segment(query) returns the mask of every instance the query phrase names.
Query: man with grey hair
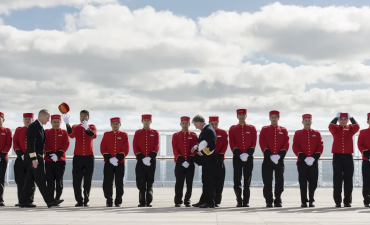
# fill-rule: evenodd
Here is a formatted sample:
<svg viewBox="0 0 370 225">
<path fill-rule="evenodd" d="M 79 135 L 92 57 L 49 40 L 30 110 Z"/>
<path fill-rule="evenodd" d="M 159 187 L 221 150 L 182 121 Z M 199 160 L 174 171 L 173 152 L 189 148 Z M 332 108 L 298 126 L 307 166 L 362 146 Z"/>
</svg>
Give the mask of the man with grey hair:
<svg viewBox="0 0 370 225">
<path fill-rule="evenodd" d="M 56 202 L 50 195 L 47 188 L 46 183 L 46 177 L 44 167 L 44 160 L 43 153 L 44 155 L 45 133 L 43 126 L 48 122 L 50 118 L 50 114 L 48 110 L 42 108 L 38 115 L 38 119 L 32 123 L 28 126 L 26 134 L 27 140 L 27 149 L 24 155 L 25 162 L 27 163 L 27 170 L 25 179 L 25 183 L 22 190 L 20 202 L 18 207 L 25 208 L 31 208 L 37 206 L 27 201 L 30 199 L 30 195 L 34 192 L 34 188 L 33 184 L 36 183 L 42 195 L 44 200 L 49 208 L 53 206 L 58 206 L 63 201 Z"/>
<path fill-rule="evenodd" d="M 205 123 L 205 119 L 200 115 L 196 115 L 192 121 L 194 125 L 197 129 L 201 130 L 198 141 L 199 144 L 193 147 L 191 151 L 193 152 L 196 151 L 198 155 L 203 157 L 202 164 L 202 177 L 203 189 L 202 191 L 205 198 L 205 204 L 198 207 L 203 208 L 214 208 L 215 206 L 214 198 L 215 188 L 215 175 L 217 160 L 216 154 L 214 153 L 215 149 L 217 135 L 213 127 Z"/>
</svg>

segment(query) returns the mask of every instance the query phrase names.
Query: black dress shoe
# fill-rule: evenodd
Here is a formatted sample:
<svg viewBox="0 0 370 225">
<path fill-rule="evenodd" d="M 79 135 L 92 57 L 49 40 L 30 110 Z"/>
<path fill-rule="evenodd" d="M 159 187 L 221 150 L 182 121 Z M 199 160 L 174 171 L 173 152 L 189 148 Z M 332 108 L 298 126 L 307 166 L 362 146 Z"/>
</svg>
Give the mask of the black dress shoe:
<svg viewBox="0 0 370 225">
<path fill-rule="evenodd" d="M 14 205 L 16 206 L 14 207 L 19 207 L 19 203 L 18 203 Z"/>
<path fill-rule="evenodd" d="M 308 207 L 307 206 L 307 203 L 301 203 L 301 207 L 304 208 Z"/>
<path fill-rule="evenodd" d="M 122 205 L 120 204 L 115 204 L 115 207 L 120 207 Z"/>
<path fill-rule="evenodd" d="M 191 205 L 194 207 L 198 207 L 204 204 L 204 203 L 199 202 Z"/>
<path fill-rule="evenodd" d="M 5 206 L 3 202 L 0 202 L 0 206 Z"/>
<path fill-rule="evenodd" d="M 271 203 L 266 203 L 266 207 L 269 208 L 273 207 L 273 204 Z"/>
<path fill-rule="evenodd" d="M 146 207 L 152 207 L 152 205 L 150 204 L 146 204 Z"/>
<path fill-rule="evenodd" d="M 344 207 L 351 207 L 351 204 L 349 203 L 345 204 L 344 203 Z"/>
<path fill-rule="evenodd" d="M 175 204 L 175 207 L 181 207 L 181 204 Z"/>
<path fill-rule="evenodd" d="M 215 204 L 215 207 L 220 207 L 220 204 Z"/>
<path fill-rule="evenodd" d="M 274 207 L 282 207 L 282 203 L 274 203 Z"/>
<path fill-rule="evenodd" d="M 309 205 L 309 207 L 315 207 L 315 204 L 312 202 L 310 202 Z"/>
<path fill-rule="evenodd" d="M 24 208 L 33 208 L 37 206 L 32 203 L 27 203 L 25 204 L 19 204 L 19 207 Z"/>
<path fill-rule="evenodd" d="M 243 203 L 243 207 L 249 207 L 249 203 Z"/>
<path fill-rule="evenodd" d="M 58 202 L 56 203 L 60 204 L 65 201 L 63 200 L 65 199 L 56 199 L 55 202 Z"/>
<path fill-rule="evenodd" d="M 85 205 L 81 202 L 77 202 L 75 205 L 75 207 L 83 207 Z"/>
<path fill-rule="evenodd" d="M 190 203 L 185 203 L 185 207 L 191 207 Z"/>
<path fill-rule="evenodd" d="M 83 203 L 84 208 L 85 207 L 89 207 L 89 204 L 87 203 Z"/>
<path fill-rule="evenodd" d="M 145 207 L 145 204 L 139 204 L 138 207 Z"/>
<path fill-rule="evenodd" d="M 57 202 L 53 201 L 54 202 L 47 203 L 47 207 L 49 208 L 57 206 L 60 206 Z"/>
<path fill-rule="evenodd" d="M 237 202 L 236 208 L 237 207 L 242 207 L 243 206 L 241 202 Z"/>
<path fill-rule="evenodd" d="M 200 206 L 198 207 L 200 208 L 215 208 L 215 206 L 213 205 L 204 204 Z"/>
<path fill-rule="evenodd" d="M 334 206 L 340 208 L 341 206 L 341 204 L 337 204 Z"/>
<path fill-rule="evenodd" d="M 106 204 L 106 207 L 113 207 L 113 204 Z"/>
</svg>

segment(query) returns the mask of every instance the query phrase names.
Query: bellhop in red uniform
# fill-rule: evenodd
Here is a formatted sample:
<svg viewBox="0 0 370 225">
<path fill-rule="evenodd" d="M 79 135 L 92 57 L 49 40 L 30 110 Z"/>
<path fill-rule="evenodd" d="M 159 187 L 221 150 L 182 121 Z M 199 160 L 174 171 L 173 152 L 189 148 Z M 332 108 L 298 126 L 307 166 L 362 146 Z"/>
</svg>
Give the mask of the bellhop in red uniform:
<svg viewBox="0 0 370 225">
<path fill-rule="evenodd" d="M 315 130 L 311 129 L 312 119 L 312 115 L 308 114 L 304 114 L 302 117 L 302 124 L 304 125 L 304 129 L 296 131 L 294 136 L 293 143 L 293 151 L 297 157 L 297 167 L 299 176 L 299 180 L 301 197 L 301 207 L 307 207 L 307 201 L 310 207 L 315 207 L 314 203 L 314 194 L 317 187 L 318 177 L 318 161 L 323 151 L 323 143 L 322 138 L 320 132 Z M 307 184 L 308 182 L 309 198 L 307 200 Z"/>
<path fill-rule="evenodd" d="M 51 115 L 51 121 L 52 129 L 45 130 L 46 139 L 44 151 L 45 151 L 44 157 L 45 163 L 45 169 L 46 173 L 47 185 L 50 196 L 52 196 L 55 201 L 59 201 L 63 191 L 63 178 L 65 170 L 66 164 L 66 154 L 65 154 L 69 147 L 70 142 L 69 137 L 67 131 L 60 128 L 62 116 L 60 115 Z"/>
<path fill-rule="evenodd" d="M 280 111 L 270 111 L 269 115 L 271 123 L 271 126 L 264 126 L 261 130 L 259 138 L 259 143 L 262 151 L 264 155 L 264 159 L 262 165 L 262 175 L 264 186 L 263 190 L 264 196 L 266 200 L 266 207 L 272 207 L 273 201 L 275 207 L 282 207 L 281 195 L 284 190 L 284 158 L 289 148 L 289 138 L 287 129 L 278 125 L 278 121 L 280 117 Z M 273 200 L 272 186 L 273 174 L 275 170 L 275 200 Z"/>
<path fill-rule="evenodd" d="M 5 120 L 5 116 L 4 113 L 0 112 L 0 206 L 4 206 L 4 201 L 3 196 L 5 185 L 5 176 L 7 168 L 8 162 L 8 153 L 11 147 L 12 143 L 12 133 L 10 129 L 3 127 L 3 124 Z"/>
<path fill-rule="evenodd" d="M 345 207 L 351 207 L 352 199 L 353 182 L 353 178 L 354 166 L 352 152 L 353 154 L 353 142 L 352 137 L 357 133 L 360 128 L 359 126 L 353 117 L 351 117 L 349 113 L 337 113 L 337 116 L 333 119 L 329 125 L 329 130 L 333 137 L 333 144 L 332 148 L 333 158 L 333 196 L 336 206 L 337 207 L 341 207 L 342 197 L 341 195 L 342 191 L 342 183 L 344 183 L 344 197 L 343 202 Z M 351 121 L 352 125 L 347 125 L 349 120 Z M 338 119 L 339 121 L 339 125 L 337 125 Z"/>
<path fill-rule="evenodd" d="M 112 130 L 113 131 L 105 132 L 101 142 L 100 149 L 102 154 L 104 158 L 104 174 L 103 187 L 104 195 L 106 199 L 106 207 L 113 207 L 113 181 L 115 181 L 116 189 L 116 197 L 114 203 L 116 207 L 120 207 L 122 203 L 122 198 L 124 191 L 124 186 L 123 182 L 125 171 L 125 157 L 128 155 L 129 149 L 128 133 L 119 130 L 121 126 L 121 118 L 115 117 L 110 119 Z"/>
<path fill-rule="evenodd" d="M 197 153 L 191 153 L 191 148 L 198 144 L 198 138 L 196 133 L 189 131 L 190 121 L 190 117 L 184 116 L 180 118 L 180 125 L 182 130 L 174 134 L 172 138 L 172 145 L 174 157 L 175 164 L 175 175 L 176 179 L 175 188 L 175 198 L 174 196 L 175 207 L 180 207 L 183 202 L 186 207 L 190 207 L 190 199 L 192 194 L 192 190 L 194 174 L 195 169 L 194 162 L 194 155 Z M 186 192 L 185 197 L 182 201 L 183 193 L 184 182 L 186 182 Z"/>
<path fill-rule="evenodd" d="M 73 164 L 72 174 L 73 176 L 73 186 L 74 190 L 75 198 L 77 202 L 75 206 L 78 207 L 88 206 L 89 198 L 91 187 L 92 180 L 94 169 L 94 160 L 93 141 L 96 137 L 97 128 L 92 124 L 88 125 L 89 117 L 89 111 L 83 109 L 80 113 L 80 120 L 81 124 L 70 126 L 69 123 L 69 117 L 67 114 L 63 114 L 63 119 L 66 124 L 67 131 L 70 138 L 76 138 L 75 144 L 74 155 L 72 164 Z M 83 179 L 83 195 L 81 189 L 82 181 Z"/>
<path fill-rule="evenodd" d="M 135 133 L 133 141 L 133 149 L 137 159 L 137 162 L 135 170 L 136 176 L 136 183 L 139 190 L 139 203 L 138 207 L 152 207 L 151 203 L 153 199 L 153 186 L 156 167 L 156 159 L 159 148 L 159 135 L 158 131 L 150 128 L 150 124 L 152 123 L 152 115 L 148 114 L 144 114 L 142 117 L 143 129 L 137 130 Z"/>
<path fill-rule="evenodd" d="M 368 129 L 361 130 L 358 139 L 358 148 L 362 154 L 362 160 L 363 158 L 362 165 L 363 186 L 362 190 L 364 206 L 369 208 L 370 200 L 370 119 L 370 113 L 368 113 L 367 116 L 367 122 L 369 125 Z"/>
<path fill-rule="evenodd" d="M 257 133 L 256 128 L 252 125 L 246 123 L 247 113 L 247 109 L 238 109 L 236 112 L 239 123 L 230 127 L 229 131 L 230 147 L 233 153 L 234 183 L 234 191 L 236 195 L 237 207 L 249 207 L 250 191 L 250 185 L 252 176 L 253 166 L 253 156 L 257 140 Z M 242 188 L 241 179 L 244 174 L 244 184 L 243 197 L 242 194 Z"/>
<path fill-rule="evenodd" d="M 15 181 L 17 185 L 17 189 L 18 201 L 19 202 L 21 198 L 21 191 L 23 188 L 28 165 L 24 160 L 24 153 L 26 152 L 27 148 L 27 141 L 26 134 L 27 128 L 34 120 L 34 114 L 32 113 L 23 113 L 23 121 L 24 125 L 25 126 L 16 128 L 13 139 L 13 148 L 17 156 L 17 159 L 15 160 L 14 167 L 14 171 Z M 34 199 L 35 188 L 35 184 L 33 184 L 32 189 L 32 191 L 30 191 L 30 199 L 27 201 L 31 204 L 33 203 Z M 19 207 L 19 204 L 14 205 Z"/>
</svg>

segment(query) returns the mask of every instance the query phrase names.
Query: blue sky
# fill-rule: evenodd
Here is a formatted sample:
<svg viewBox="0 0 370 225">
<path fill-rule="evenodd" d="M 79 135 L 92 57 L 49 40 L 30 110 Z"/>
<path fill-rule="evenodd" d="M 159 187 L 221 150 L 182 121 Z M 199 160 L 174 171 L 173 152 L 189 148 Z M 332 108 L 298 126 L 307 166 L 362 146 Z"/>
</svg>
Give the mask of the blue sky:
<svg viewBox="0 0 370 225">
<path fill-rule="evenodd" d="M 132 10 L 144 7 L 148 5 L 152 6 L 157 10 L 169 10 L 178 15 L 184 15 L 190 18 L 205 17 L 218 10 L 245 12 L 252 12 L 259 11 L 260 8 L 270 3 L 277 2 L 270 0 L 188 0 L 184 1 L 172 0 L 120 0 L 121 5 L 126 5 Z M 24 30 L 33 30 L 37 28 L 42 29 L 54 29 L 61 30 L 63 27 L 65 13 L 78 12 L 77 8 L 61 6 L 59 7 L 45 9 L 41 8 L 32 8 L 24 10 L 13 11 L 10 15 L 2 17 L 5 24 Z M 290 4 L 306 6 L 316 5 L 319 6 L 329 6 L 334 5 L 353 6 L 360 7 L 365 5 L 369 6 L 370 2 L 363 0 L 283 0 L 278 1 L 283 4 Z"/>
</svg>

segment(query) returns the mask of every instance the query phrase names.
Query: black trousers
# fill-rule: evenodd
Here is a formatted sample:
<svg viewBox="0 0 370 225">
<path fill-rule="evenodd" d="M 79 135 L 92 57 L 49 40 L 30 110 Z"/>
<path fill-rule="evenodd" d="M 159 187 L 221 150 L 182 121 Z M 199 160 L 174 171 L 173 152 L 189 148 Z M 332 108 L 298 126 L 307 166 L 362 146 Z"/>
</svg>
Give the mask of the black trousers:
<svg viewBox="0 0 370 225">
<path fill-rule="evenodd" d="M 370 162 L 367 160 L 363 160 L 362 165 L 362 170 L 363 182 L 363 186 L 362 191 L 364 200 L 364 204 L 370 204 Z"/>
<path fill-rule="evenodd" d="M 153 198 L 153 186 L 156 167 L 156 160 L 151 160 L 151 164 L 150 166 L 146 166 L 142 161 L 143 160 L 138 160 L 136 166 L 135 170 L 136 176 L 136 181 L 137 187 L 139 190 L 139 203 L 142 204 L 149 204 L 152 202 Z"/>
<path fill-rule="evenodd" d="M 273 181 L 273 173 L 275 170 L 275 198 L 274 203 L 278 204 L 282 202 L 281 197 L 281 195 L 284 190 L 284 171 L 285 167 L 283 161 L 279 161 L 277 165 L 269 159 L 267 159 L 263 161 L 262 166 L 262 177 L 264 185 L 263 190 L 264 197 L 266 201 L 266 203 L 270 204 L 273 203 L 272 183 Z"/>
<path fill-rule="evenodd" d="M 183 195 L 183 189 L 185 180 L 186 182 L 186 192 L 184 200 L 185 205 L 186 204 L 190 204 L 190 200 L 192 193 L 193 181 L 195 169 L 195 167 L 193 163 L 190 164 L 188 168 L 184 168 L 181 163 L 176 163 L 174 172 L 175 174 L 176 179 L 175 188 L 175 195 L 174 200 L 175 204 L 181 204 L 183 203 L 182 199 Z"/>
<path fill-rule="evenodd" d="M 215 206 L 215 180 L 217 161 L 216 154 L 214 153 L 212 154 L 207 156 L 203 156 L 202 163 L 202 179 L 203 185 L 202 192 L 204 196 L 205 202 L 206 203 L 211 206 Z"/>
<path fill-rule="evenodd" d="M 216 165 L 215 180 L 215 196 L 214 198 L 215 204 L 221 204 L 223 188 L 224 188 L 224 184 L 226 171 L 224 162 L 222 161 L 218 161 Z"/>
<path fill-rule="evenodd" d="M 106 199 L 106 203 L 109 204 L 113 204 L 113 182 L 115 182 L 116 189 L 116 193 L 115 204 L 122 204 L 122 197 L 124 193 L 124 183 L 123 181 L 125 173 L 125 163 L 119 163 L 117 167 L 108 162 L 107 162 L 105 163 L 104 164 L 104 170 L 103 189 L 104 195 Z"/>
<path fill-rule="evenodd" d="M 56 161 L 58 162 L 50 161 L 45 161 L 45 167 L 46 173 L 47 185 L 49 193 L 53 198 L 53 199 L 60 200 L 61 194 L 62 196 L 63 186 L 63 178 L 65 170 L 66 165 L 66 161 Z"/>
<path fill-rule="evenodd" d="M 49 203 L 53 201 L 54 200 L 50 195 L 47 188 L 46 181 L 46 177 L 43 157 L 37 156 L 38 164 L 37 169 L 33 168 L 31 160 L 27 160 L 28 166 L 26 174 L 25 182 L 21 192 L 21 198 L 19 203 L 24 204 L 29 203 L 30 196 L 34 194 L 35 190 L 34 182 L 37 186 L 45 202 L 45 203 Z"/>
<path fill-rule="evenodd" d="M 73 167 L 72 171 L 73 181 L 73 186 L 75 198 L 77 202 L 81 203 L 81 202 L 85 203 L 89 202 L 89 198 L 90 194 L 92 180 L 94 169 L 94 157 L 93 155 L 89 156 L 77 156 L 76 154 L 73 158 Z M 82 195 L 82 191 L 81 189 L 82 183 L 83 180 L 83 197 Z"/>
<path fill-rule="evenodd" d="M 17 185 L 17 190 L 18 202 L 20 202 L 22 198 L 21 193 L 25 182 L 28 165 L 25 161 L 18 157 L 19 158 L 16 158 L 14 166 L 14 173 L 15 181 Z M 35 184 L 33 182 L 32 186 L 32 190 L 34 190 L 34 192 L 30 194 L 30 198 L 26 201 L 29 203 L 33 203 L 34 201 L 35 188 Z"/>
<path fill-rule="evenodd" d="M 298 177 L 300 187 L 301 201 L 303 203 L 310 202 L 314 202 L 314 194 L 317 187 L 318 179 L 318 164 L 316 160 L 313 165 L 309 166 L 304 162 L 306 161 L 297 161 Z M 309 194 L 308 193 L 309 198 L 307 198 L 307 188 L 308 186 L 308 190 Z"/>
<path fill-rule="evenodd" d="M 234 187 L 234 191 L 236 195 L 236 201 L 245 204 L 249 204 L 250 194 L 250 185 L 252 176 L 253 166 L 253 156 L 248 157 L 248 160 L 245 162 L 242 161 L 239 156 L 234 156 L 233 159 L 234 177 L 233 175 Z M 244 182 L 243 199 L 242 196 L 242 185 L 241 183 L 242 177 L 244 174 Z"/>
<path fill-rule="evenodd" d="M 0 162 L 0 203 L 3 202 L 4 202 L 3 197 L 4 190 L 5 186 L 5 177 L 8 163 L 8 159 L 6 158 L 2 158 Z"/>
<path fill-rule="evenodd" d="M 333 156 L 333 163 L 332 161 L 333 169 L 333 197 L 336 204 L 341 204 L 342 200 L 342 183 L 344 183 L 344 198 L 343 200 L 344 204 L 350 204 L 352 201 L 353 179 L 354 167 L 353 158 L 352 154 L 340 154 L 334 153 Z"/>
</svg>

